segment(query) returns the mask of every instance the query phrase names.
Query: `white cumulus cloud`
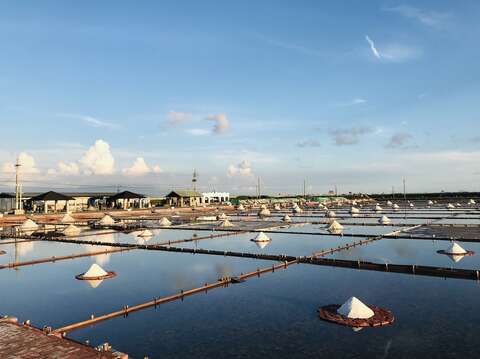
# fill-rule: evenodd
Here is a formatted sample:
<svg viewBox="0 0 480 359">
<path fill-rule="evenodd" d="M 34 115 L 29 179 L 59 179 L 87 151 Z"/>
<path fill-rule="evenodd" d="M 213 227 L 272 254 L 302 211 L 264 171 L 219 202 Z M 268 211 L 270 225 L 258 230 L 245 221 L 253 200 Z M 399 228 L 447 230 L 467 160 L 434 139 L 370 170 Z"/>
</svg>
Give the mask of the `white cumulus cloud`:
<svg viewBox="0 0 480 359">
<path fill-rule="evenodd" d="M 95 142 L 95 144 L 89 148 L 79 162 L 83 166 L 85 174 L 106 175 L 113 174 L 114 170 L 115 161 L 113 156 L 110 150 L 110 145 L 106 142 L 100 139 Z"/>
<path fill-rule="evenodd" d="M 18 157 L 18 161 L 21 166 L 20 168 L 20 172 L 26 174 L 31 174 L 40 173 L 36 165 L 34 157 L 25 152 L 21 152 Z M 5 162 L 2 166 L 2 172 L 7 173 L 15 173 L 15 163 L 11 162 Z"/>
<path fill-rule="evenodd" d="M 225 114 L 219 114 L 215 115 L 211 115 L 206 118 L 206 120 L 215 122 L 212 132 L 216 134 L 223 134 L 227 132 L 229 130 L 230 126 L 229 120 L 227 118 Z"/>
<path fill-rule="evenodd" d="M 148 166 L 143 157 L 138 157 L 134 162 L 131 167 L 126 168 L 121 171 L 126 175 L 131 176 L 140 176 L 145 175 L 151 173 L 161 173 L 162 171 L 160 167 L 161 166 L 156 165 L 152 167 L 152 168 Z"/>
<path fill-rule="evenodd" d="M 63 175 L 78 175 L 80 172 L 80 168 L 78 164 L 74 162 L 70 162 L 66 163 L 62 161 L 61 160 L 58 164 L 58 172 Z"/>
<path fill-rule="evenodd" d="M 252 176 L 253 172 L 251 164 L 248 160 L 244 160 L 239 163 L 240 164 L 234 165 L 232 164 L 228 167 L 227 172 L 227 176 L 229 177 L 242 176 Z"/>
</svg>

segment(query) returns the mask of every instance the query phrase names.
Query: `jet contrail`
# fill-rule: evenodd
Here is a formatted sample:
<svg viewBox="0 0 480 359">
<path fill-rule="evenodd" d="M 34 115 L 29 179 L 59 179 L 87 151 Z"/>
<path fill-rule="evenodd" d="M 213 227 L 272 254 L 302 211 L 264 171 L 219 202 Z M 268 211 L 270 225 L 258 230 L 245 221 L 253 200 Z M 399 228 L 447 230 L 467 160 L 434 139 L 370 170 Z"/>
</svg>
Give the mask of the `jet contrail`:
<svg viewBox="0 0 480 359">
<path fill-rule="evenodd" d="M 381 56 L 377 49 L 376 48 L 374 43 L 367 34 L 366 36 L 366 41 L 369 43 L 370 47 L 370 48 L 374 56 L 378 58 L 381 58 Z"/>
</svg>

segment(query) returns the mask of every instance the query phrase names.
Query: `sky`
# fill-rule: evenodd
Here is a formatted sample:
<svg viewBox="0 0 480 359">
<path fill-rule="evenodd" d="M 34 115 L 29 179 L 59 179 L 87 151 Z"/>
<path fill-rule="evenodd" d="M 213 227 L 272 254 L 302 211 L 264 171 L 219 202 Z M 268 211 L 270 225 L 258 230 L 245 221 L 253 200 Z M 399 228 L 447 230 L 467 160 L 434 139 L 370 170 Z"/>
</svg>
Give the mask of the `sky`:
<svg viewBox="0 0 480 359">
<path fill-rule="evenodd" d="M 164 194 L 174 188 L 190 188 L 194 168 L 198 173 L 198 190 L 228 191 L 235 194 L 255 194 L 259 178 L 262 194 L 302 193 L 305 180 L 308 193 L 324 193 L 337 186 L 339 193 L 401 191 L 404 177 L 409 191 L 480 191 L 480 121 L 478 110 L 480 99 L 479 1 L 284 1 L 280 0 L 234 1 L 4 1 L 0 2 L 0 191 L 13 191 L 15 160 L 20 159 L 24 191 L 58 189 L 73 191 L 129 189 L 151 194 Z"/>
</svg>

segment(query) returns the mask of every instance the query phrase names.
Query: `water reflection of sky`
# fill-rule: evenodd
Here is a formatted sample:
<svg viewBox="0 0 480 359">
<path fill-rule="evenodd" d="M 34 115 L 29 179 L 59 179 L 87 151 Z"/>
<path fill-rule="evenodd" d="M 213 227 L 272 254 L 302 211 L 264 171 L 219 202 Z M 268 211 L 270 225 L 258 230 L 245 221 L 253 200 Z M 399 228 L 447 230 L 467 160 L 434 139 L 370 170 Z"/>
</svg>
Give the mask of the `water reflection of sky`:
<svg viewBox="0 0 480 359">
<path fill-rule="evenodd" d="M 375 262 L 386 263 L 423 265 L 449 267 L 471 269 L 480 269 L 480 243 L 459 243 L 464 249 L 476 251 L 474 256 L 466 256 L 457 262 L 453 261 L 449 256 L 437 253 L 438 250 L 446 249 L 452 244 L 448 241 L 413 240 L 405 239 L 381 239 L 383 240 L 373 242 L 365 246 L 359 246 L 333 254 L 329 258 L 357 260 L 357 259 Z"/>
</svg>

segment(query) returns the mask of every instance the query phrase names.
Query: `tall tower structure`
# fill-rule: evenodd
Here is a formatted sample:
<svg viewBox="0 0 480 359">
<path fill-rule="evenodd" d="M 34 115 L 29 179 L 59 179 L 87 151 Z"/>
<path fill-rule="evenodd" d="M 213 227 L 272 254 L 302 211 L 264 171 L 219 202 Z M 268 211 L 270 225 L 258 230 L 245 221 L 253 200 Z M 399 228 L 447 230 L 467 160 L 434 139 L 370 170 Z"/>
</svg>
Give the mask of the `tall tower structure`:
<svg viewBox="0 0 480 359">
<path fill-rule="evenodd" d="M 192 180 L 192 183 L 193 191 L 196 191 L 196 185 L 198 177 L 198 175 L 196 171 L 196 169 L 194 169 Z"/>
<path fill-rule="evenodd" d="M 21 165 L 18 157 L 15 166 L 16 179 L 15 190 L 15 202 L 16 200 L 15 208 L 16 212 L 21 212 L 23 208 L 22 201 L 22 186 L 20 182 L 20 169 Z"/>
</svg>

